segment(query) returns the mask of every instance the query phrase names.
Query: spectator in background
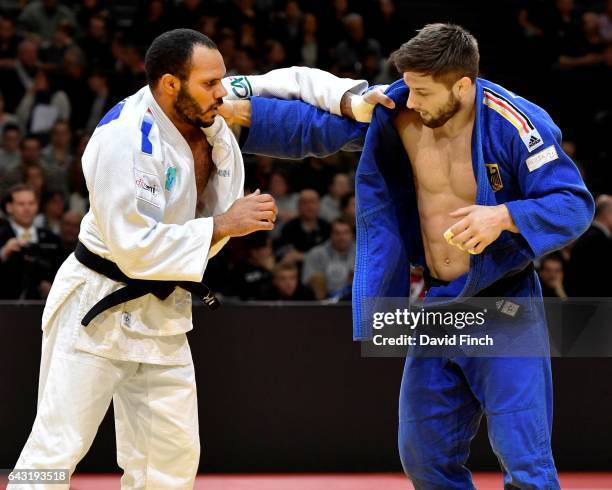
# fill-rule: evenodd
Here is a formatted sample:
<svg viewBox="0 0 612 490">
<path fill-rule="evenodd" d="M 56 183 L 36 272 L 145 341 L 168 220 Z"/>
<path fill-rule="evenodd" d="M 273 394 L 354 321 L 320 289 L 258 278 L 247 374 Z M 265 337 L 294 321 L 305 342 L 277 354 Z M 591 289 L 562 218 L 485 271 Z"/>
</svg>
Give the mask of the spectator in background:
<svg viewBox="0 0 612 490">
<path fill-rule="evenodd" d="M 0 149 L 0 181 L 3 181 L 4 172 L 8 169 L 14 167 L 19 164 L 21 158 L 20 151 L 21 132 L 19 128 L 16 124 L 6 124 L 2 131 L 2 145 Z"/>
<path fill-rule="evenodd" d="M 88 134 L 92 134 L 102 117 L 114 106 L 115 100 L 111 95 L 110 91 L 108 75 L 106 71 L 99 69 L 94 69 L 90 74 L 88 78 L 88 84 L 92 94 L 90 106 L 84 130 Z"/>
<path fill-rule="evenodd" d="M 236 49 L 236 36 L 235 31 L 229 28 L 223 28 L 220 33 L 218 37 L 217 45 L 220 52 L 224 60 L 224 62 L 228 71 L 234 71 L 234 66 L 233 66 Z"/>
<path fill-rule="evenodd" d="M 340 204 L 341 214 L 341 218 L 351 224 L 354 232 L 356 231 L 355 205 L 355 195 L 352 191 L 351 193 L 346 195 L 341 199 Z"/>
<path fill-rule="evenodd" d="M 66 203 L 64 195 L 61 192 L 55 191 L 44 192 L 40 201 L 40 213 L 34 218 L 34 226 L 48 229 L 58 236 L 60 235 L 62 217 L 66 209 Z"/>
<path fill-rule="evenodd" d="M 146 83 L 146 77 L 144 69 L 144 61 L 139 47 L 135 40 L 122 35 L 116 37 L 113 43 L 113 51 L 118 61 L 114 75 L 111 84 L 111 92 L 120 99 L 141 89 Z"/>
<path fill-rule="evenodd" d="M 565 288 L 569 296 L 576 297 L 612 297 L 612 196 L 602 194 L 596 201 L 596 207 L 594 219 L 591 226 L 574 244 L 566 274 Z"/>
<path fill-rule="evenodd" d="M 46 298 L 56 272 L 61 262 L 61 247 L 59 238 L 49 230 L 35 227 L 33 222 L 38 210 L 38 204 L 33 190 L 25 185 L 17 185 L 9 191 L 9 197 L 5 206 L 10 222 L 0 227 L 0 277 L 13 279 L 0 281 L 0 299 L 37 299 Z"/>
<path fill-rule="evenodd" d="M 286 65 L 292 65 L 297 64 L 301 58 L 300 48 L 301 50 L 303 15 L 297 0 L 286 0 L 282 11 L 278 13 L 272 25 L 271 32 L 271 37 L 279 41 L 284 48 L 286 56 Z"/>
<path fill-rule="evenodd" d="M 0 90 L 5 94 L 10 94 L 9 98 L 5 99 L 7 110 L 10 112 L 14 111 L 26 92 L 34 83 L 34 78 L 40 67 L 40 62 L 38 54 L 38 46 L 30 40 L 24 40 L 19 43 L 17 54 L 17 58 L 11 68 L 7 68 L 0 70 Z"/>
<path fill-rule="evenodd" d="M 47 191 L 46 173 L 42 166 L 34 164 L 35 165 L 29 165 L 23 168 L 23 172 L 21 181 L 32 189 L 36 196 L 37 202 L 41 201 L 42 197 Z"/>
<path fill-rule="evenodd" d="M 299 272 L 296 265 L 289 263 L 279 263 L 273 268 L 273 273 L 272 285 L 270 289 L 263 297 L 263 299 L 273 301 L 311 301 L 315 299 L 313 292 L 307 287 L 300 283 L 299 278 Z"/>
<path fill-rule="evenodd" d="M 564 264 L 563 259 L 559 253 L 552 253 L 542 258 L 540 262 L 540 266 L 538 272 L 541 284 L 543 297 L 567 298 L 563 283 L 564 283 Z"/>
<path fill-rule="evenodd" d="M 94 66 L 99 68 L 110 69 L 113 64 L 108 26 L 108 19 L 106 15 L 97 14 L 90 17 L 88 26 L 85 34 L 78 39 L 78 44 L 83 51 L 90 66 Z"/>
<path fill-rule="evenodd" d="M 45 70 L 39 69 L 35 76 L 33 84 L 29 87 L 18 106 L 16 112 L 22 126 L 28 133 L 38 135 L 44 135 L 50 131 L 55 122 L 60 121 L 69 121 L 71 112 L 71 103 L 66 93 L 62 90 L 58 90 L 51 84 L 48 73 Z"/>
<path fill-rule="evenodd" d="M 369 28 L 368 32 L 369 36 L 379 41 L 381 44 L 382 55 L 386 57 L 394 50 L 407 40 L 405 24 L 402 21 L 398 13 L 396 4 L 394 0 L 377 0 L 375 9 L 371 19 L 368 20 Z"/>
<path fill-rule="evenodd" d="M 70 48 L 75 46 L 74 39 L 74 26 L 66 21 L 60 23 L 51 41 L 42 43 L 40 57 L 44 64 L 45 69 L 52 73 L 56 73 L 62 66 L 65 53 Z"/>
<path fill-rule="evenodd" d="M 599 15 L 599 32 L 602 38 L 608 43 L 612 43 L 612 0 L 607 0 L 605 3 L 605 11 Z"/>
<path fill-rule="evenodd" d="M 273 238 L 279 238 L 283 225 L 293 219 L 297 216 L 298 202 L 298 194 L 290 191 L 288 180 L 285 174 L 279 170 L 275 170 L 270 175 L 268 191 L 275 199 L 278 211 L 276 224 L 272 234 Z"/>
<path fill-rule="evenodd" d="M 165 0 L 147 0 L 139 11 L 135 15 L 133 24 L 131 28 L 131 34 L 134 40 L 139 43 L 139 47 L 143 49 L 147 48 L 156 37 L 170 29 L 173 15 L 171 10 L 172 4 Z"/>
<path fill-rule="evenodd" d="M 343 197 L 351 193 L 352 185 L 348 176 L 343 173 L 338 173 L 333 176 L 327 195 L 326 193 L 321 200 L 319 216 L 329 222 L 331 222 L 341 216 L 340 203 Z"/>
<path fill-rule="evenodd" d="M 284 260 L 294 263 L 302 263 L 304 254 L 317 245 L 322 243 L 329 238 L 330 230 L 330 226 L 328 222 L 319 218 L 320 202 L 319 194 L 315 190 L 309 189 L 305 189 L 300 192 L 298 202 L 298 216 L 284 225 L 280 237 L 277 242 L 277 250 Z"/>
<path fill-rule="evenodd" d="M 54 124 L 50 136 L 50 142 L 41 152 L 41 158 L 45 166 L 48 170 L 50 179 L 49 185 L 53 188 L 61 190 L 66 197 L 68 193 L 68 182 L 69 174 L 72 164 L 73 156 L 71 144 L 72 140 L 72 135 L 70 127 L 66 121 L 61 121 Z"/>
<path fill-rule="evenodd" d="M 75 15 L 77 22 L 78 31 L 85 32 L 90 25 L 90 20 L 92 16 L 100 15 L 110 19 L 110 13 L 106 8 L 103 0 L 80 0 L 79 5 L 74 6 Z"/>
<path fill-rule="evenodd" d="M 68 211 L 61 217 L 60 228 L 60 237 L 62 249 L 62 261 L 66 259 L 75 249 L 78 242 L 78 237 L 80 229 L 80 225 L 83 215 L 75 211 Z"/>
<path fill-rule="evenodd" d="M 308 12 L 304 14 L 302 24 L 302 35 L 300 45 L 300 65 L 310 67 L 326 69 L 329 64 L 328 48 L 318 39 L 318 21 L 316 16 L 312 13 Z"/>
<path fill-rule="evenodd" d="M 182 0 L 174 9 L 172 22 L 173 28 L 188 28 L 196 30 L 198 29 L 198 23 L 201 17 L 209 13 L 210 8 L 207 4 L 205 8 L 203 0 Z M 210 1 L 205 2 L 210 5 Z"/>
<path fill-rule="evenodd" d="M 60 23 L 67 22 L 76 27 L 77 22 L 73 12 L 67 7 L 60 4 L 58 0 L 35 0 L 26 5 L 18 18 L 18 25 L 23 31 L 40 36 L 43 39 L 50 42 Z"/>
<path fill-rule="evenodd" d="M 7 167 L 4 171 L 0 185 L 0 195 L 3 195 L 11 187 L 19 183 L 23 182 L 26 172 L 29 167 L 38 167 L 42 166 L 40 141 L 36 137 L 28 136 L 21 140 L 20 145 L 20 159 L 17 163 Z"/>
<path fill-rule="evenodd" d="M 286 66 L 286 50 L 280 42 L 274 39 L 269 39 L 265 41 L 263 48 L 263 53 L 262 72 L 265 73 L 272 70 Z"/>
<path fill-rule="evenodd" d="M 68 201 L 68 207 L 71 211 L 75 211 L 82 215 L 86 213 L 89 208 L 88 192 L 83 174 L 81 162 L 82 157 L 90 137 L 89 133 L 79 135 L 75 149 L 75 153 L 69 179 L 69 188 L 71 192 Z"/>
<path fill-rule="evenodd" d="M 85 102 L 90 100 L 91 96 L 86 78 L 86 60 L 83 52 L 78 46 L 73 46 L 65 52 L 63 62 L 62 77 L 59 83 L 68 95 L 71 105 L 71 110 L 70 125 L 73 130 L 83 129 L 86 121 L 88 104 Z"/>
<path fill-rule="evenodd" d="M 0 93 L 0 135 L 4 135 L 4 128 L 8 125 L 12 126 L 20 124 L 16 115 L 9 113 L 5 112 L 5 101 L 4 94 Z M 0 140 L 0 144 L 3 142 Z"/>
<path fill-rule="evenodd" d="M 322 244 L 313 248 L 305 255 L 302 272 L 302 283 L 310 287 L 314 292 L 316 298 L 320 300 L 343 293 L 346 287 L 351 285 L 355 260 L 355 245 L 353 231 L 351 224 L 341 219 L 337 219 L 332 223 L 330 239 Z"/>
<path fill-rule="evenodd" d="M 356 13 L 351 13 L 343 20 L 348 37 L 349 38 L 340 42 L 335 49 L 335 60 L 339 65 L 349 67 L 356 73 L 361 73 L 363 62 L 367 55 L 374 55 L 377 59 L 381 59 L 381 48 L 379 42 L 371 38 L 366 38 L 365 33 L 363 19 L 361 15 Z"/>
<path fill-rule="evenodd" d="M 266 291 L 270 289 L 272 277 L 272 270 L 275 265 L 275 261 L 271 238 L 269 234 L 265 232 L 258 232 L 243 238 L 247 251 L 247 257 L 236 264 L 229 276 L 228 288 L 226 292 L 227 296 L 235 296 L 243 300 L 255 300 L 262 299 Z"/>
<path fill-rule="evenodd" d="M 21 36 L 17 35 L 16 30 L 15 21 L 10 17 L 3 15 L 0 18 L 0 69 L 10 69 L 14 68 L 18 50 L 18 46 L 22 40 Z"/>
</svg>

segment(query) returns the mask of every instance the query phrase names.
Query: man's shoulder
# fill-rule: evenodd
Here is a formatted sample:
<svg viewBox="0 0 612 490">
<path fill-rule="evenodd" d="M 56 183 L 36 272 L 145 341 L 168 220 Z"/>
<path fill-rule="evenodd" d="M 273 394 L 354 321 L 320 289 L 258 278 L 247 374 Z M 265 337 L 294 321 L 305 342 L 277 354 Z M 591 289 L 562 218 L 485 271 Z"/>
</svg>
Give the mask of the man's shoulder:
<svg viewBox="0 0 612 490">
<path fill-rule="evenodd" d="M 15 237 L 15 235 L 14 231 L 9 222 L 3 222 L 1 223 L 0 224 L 0 246 L 4 245 L 9 239 Z"/>
<path fill-rule="evenodd" d="M 508 143 L 518 143 L 522 142 L 529 152 L 553 143 L 553 139 L 560 136 L 560 131 L 546 111 L 538 105 L 495 83 L 480 78 L 478 82 L 482 89 L 482 102 L 486 116 L 490 117 L 489 121 L 496 121 L 496 124 L 487 124 L 485 128 L 496 133 L 497 139 L 501 138 Z"/>
</svg>

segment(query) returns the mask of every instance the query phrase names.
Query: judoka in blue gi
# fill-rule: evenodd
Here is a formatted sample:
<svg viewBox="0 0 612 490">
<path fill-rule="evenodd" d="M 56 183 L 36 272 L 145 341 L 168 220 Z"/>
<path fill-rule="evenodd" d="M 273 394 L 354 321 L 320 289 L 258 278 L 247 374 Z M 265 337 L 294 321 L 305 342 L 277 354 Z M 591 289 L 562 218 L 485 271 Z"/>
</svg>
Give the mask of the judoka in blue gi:
<svg viewBox="0 0 612 490">
<path fill-rule="evenodd" d="M 536 258 L 564 246 L 584 232 L 592 219 L 594 204 L 573 161 L 561 150 L 561 132 L 543 109 L 496 84 L 477 77 L 479 56 L 476 40 L 462 28 L 444 23 L 427 26 L 392 56 L 403 78 L 390 86 L 386 92 L 396 105 L 393 109 L 377 106 L 369 126 L 328 114 L 302 102 L 251 98 L 251 126 L 241 145 L 243 151 L 281 157 L 323 156 L 338 150 L 363 150 L 356 176 L 357 218 L 357 257 L 353 288 L 354 339 L 369 340 L 372 334 L 368 306 L 372 298 L 409 297 L 409 266 L 424 266 L 429 282 L 428 299 L 502 295 L 520 302 L 524 310 L 519 320 L 502 319 L 497 326 L 518 328 L 516 323 L 544 333 L 546 326 L 539 281 L 531 265 Z M 399 447 L 402 464 L 417 489 L 474 489 L 469 470 L 465 467 L 471 439 L 475 436 L 482 414 L 486 416 L 490 442 L 503 470 L 505 489 L 560 489 L 551 449 L 552 395 L 550 357 L 407 357 L 400 394 Z M 548 352 L 547 336 L 540 335 L 541 351 Z"/>
</svg>

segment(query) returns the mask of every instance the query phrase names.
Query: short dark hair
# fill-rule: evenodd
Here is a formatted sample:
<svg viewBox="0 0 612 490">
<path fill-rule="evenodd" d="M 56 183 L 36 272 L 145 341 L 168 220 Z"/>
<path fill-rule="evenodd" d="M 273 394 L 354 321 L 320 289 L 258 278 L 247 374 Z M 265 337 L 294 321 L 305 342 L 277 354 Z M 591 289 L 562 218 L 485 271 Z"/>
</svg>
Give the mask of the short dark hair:
<svg viewBox="0 0 612 490">
<path fill-rule="evenodd" d="M 475 82 L 479 69 L 479 55 L 478 44 L 474 36 L 462 27 L 452 24 L 435 23 L 427 25 L 418 31 L 417 35 L 405 43 L 401 47 L 391 54 L 390 58 L 400 73 L 409 71 L 432 76 L 436 80 L 443 79 L 445 83 L 453 83 L 465 75 Z"/>
<path fill-rule="evenodd" d="M 21 130 L 19 126 L 13 123 L 9 123 L 5 125 L 3 129 L 2 134 L 5 135 L 10 131 L 16 131 L 21 134 Z"/>
<path fill-rule="evenodd" d="M 164 74 L 168 73 L 176 76 L 182 80 L 187 80 L 191 67 L 191 59 L 193 52 L 195 46 L 200 45 L 213 49 L 217 49 L 216 44 L 209 38 L 203 34 L 197 31 L 189 29 L 176 29 L 166 32 L 155 38 L 146 53 L 145 58 L 145 69 L 147 82 L 152 88 Z"/>
<path fill-rule="evenodd" d="M 5 203 L 12 203 L 14 194 L 25 191 L 33 193 L 36 198 L 36 193 L 34 189 L 31 185 L 24 183 L 19 183 L 10 187 L 7 191 L 5 197 Z"/>
</svg>

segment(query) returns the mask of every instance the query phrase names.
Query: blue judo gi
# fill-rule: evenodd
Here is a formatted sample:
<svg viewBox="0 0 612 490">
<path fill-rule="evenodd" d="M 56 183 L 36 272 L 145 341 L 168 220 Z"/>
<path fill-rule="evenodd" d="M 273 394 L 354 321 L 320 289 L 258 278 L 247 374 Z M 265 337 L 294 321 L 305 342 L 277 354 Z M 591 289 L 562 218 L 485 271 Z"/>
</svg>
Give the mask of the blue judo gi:
<svg viewBox="0 0 612 490">
<path fill-rule="evenodd" d="M 517 328 L 516 322 L 531 330 L 547 332 L 540 285 L 530 265 L 536 258 L 568 244 L 584 232 L 591 222 L 595 204 L 572 160 L 561 150 L 561 132 L 544 110 L 494 83 L 478 78 L 476 94 L 476 117 L 472 138 L 472 162 L 477 184 L 476 205 L 506 204 L 521 234 L 504 232 L 480 254 L 471 256 L 469 271 L 446 285 L 430 288 L 426 299 L 486 296 L 499 284 L 504 284 L 503 296 L 514 298 L 524 309 L 519 321 L 500 317 L 497 327 Z M 407 358 L 400 392 L 399 449 L 403 467 L 417 489 L 474 489 L 465 463 L 482 415 L 486 415 L 490 442 L 504 473 L 505 489 L 560 489 L 551 450 L 552 404 L 552 382 L 549 356 L 535 357 Z M 407 102 L 408 89 L 401 79 L 386 90 L 397 106 L 392 110 L 377 106 L 369 126 L 325 113 L 302 102 L 252 99 L 252 126 L 242 145 L 244 152 L 296 159 L 309 155 L 321 156 L 340 150 L 363 150 L 356 176 L 357 253 L 353 288 L 354 339 L 365 340 L 372 338 L 370 310 L 373 298 L 409 297 L 410 264 L 426 267 L 415 190 L 410 162 L 392 120 Z M 535 335 L 543 352 L 548 350 L 547 335 Z"/>
</svg>

